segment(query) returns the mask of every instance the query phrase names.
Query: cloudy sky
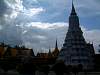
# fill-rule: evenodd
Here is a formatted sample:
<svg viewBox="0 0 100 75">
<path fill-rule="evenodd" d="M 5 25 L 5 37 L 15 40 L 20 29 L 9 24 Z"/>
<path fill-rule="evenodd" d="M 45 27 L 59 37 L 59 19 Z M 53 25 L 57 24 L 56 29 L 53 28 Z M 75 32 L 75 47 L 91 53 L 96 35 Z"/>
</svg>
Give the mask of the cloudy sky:
<svg viewBox="0 0 100 75">
<path fill-rule="evenodd" d="M 61 48 L 68 28 L 68 19 L 71 9 L 71 0 L 0 0 L 0 42 L 4 42 L 8 44 L 15 45 L 25 45 L 26 47 L 33 48 L 35 52 L 40 51 L 45 52 L 49 47 L 54 48 L 55 44 L 56 38 L 58 39 L 58 44 L 59 48 Z M 80 19 L 80 24 L 84 33 L 84 37 L 85 37 L 87 42 L 93 42 L 96 51 L 97 53 L 98 45 L 99 44 L 100 44 L 100 6 L 100 1 L 98 0 L 74 0 L 74 3 L 75 7 Z"/>
</svg>

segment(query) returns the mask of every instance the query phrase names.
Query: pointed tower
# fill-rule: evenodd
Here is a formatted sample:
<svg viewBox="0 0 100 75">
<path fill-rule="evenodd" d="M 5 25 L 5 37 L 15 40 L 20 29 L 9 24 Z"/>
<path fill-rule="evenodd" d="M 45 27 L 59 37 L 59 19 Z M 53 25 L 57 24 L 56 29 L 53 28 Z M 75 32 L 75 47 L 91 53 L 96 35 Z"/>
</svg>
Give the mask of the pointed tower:
<svg viewBox="0 0 100 75">
<path fill-rule="evenodd" d="M 72 1 L 72 8 L 71 15 L 77 15 L 74 7 L 73 0 Z"/>
<path fill-rule="evenodd" d="M 89 47 L 89 44 L 88 46 L 83 36 L 83 33 L 80 27 L 79 23 L 79 19 L 75 10 L 73 2 L 72 3 L 72 8 L 71 13 L 69 17 L 69 26 L 68 31 L 65 38 L 65 41 L 61 50 L 59 54 L 58 60 L 62 60 L 64 61 L 66 65 L 75 65 L 82 64 L 85 70 L 86 69 L 93 69 L 93 57 L 92 57 L 94 53 L 93 50 L 95 49 L 91 48 L 93 49 L 89 49 L 92 47 Z"/>
<path fill-rule="evenodd" d="M 52 54 L 55 58 L 56 57 L 58 56 L 59 52 L 57 41 L 57 38 L 56 41 L 54 52 L 53 50 Z"/>
<path fill-rule="evenodd" d="M 48 58 L 51 58 L 52 56 L 51 49 L 49 47 Z"/>
<path fill-rule="evenodd" d="M 59 50 L 58 49 L 57 38 L 56 41 L 55 50 Z"/>
</svg>

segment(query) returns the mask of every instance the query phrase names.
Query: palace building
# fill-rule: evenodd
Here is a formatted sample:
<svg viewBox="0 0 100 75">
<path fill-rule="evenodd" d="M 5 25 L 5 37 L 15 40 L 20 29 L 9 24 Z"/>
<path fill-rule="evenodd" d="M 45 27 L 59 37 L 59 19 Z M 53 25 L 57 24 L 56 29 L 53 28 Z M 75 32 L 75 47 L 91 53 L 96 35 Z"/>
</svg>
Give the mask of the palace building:
<svg viewBox="0 0 100 75">
<path fill-rule="evenodd" d="M 33 49 L 26 48 L 25 46 L 17 46 L 17 45 L 14 47 L 9 46 L 11 45 L 6 45 L 5 43 L 1 43 L 0 46 L 0 59 L 7 59 L 12 58 L 16 59 L 14 58 L 18 59 L 19 62 L 24 63 L 29 61 L 30 60 L 35 64 L 54 64 L 56 60 L 57 56 L 58 58 L 59 51 L 57 43 L 57 39 L 56 42 L 54 50 L 52 52 L 49 48 L 49 52 L 48 53 L 44 53 L 40 52 L 42 53 L 37 53 L 36 57 L 33 50 Z"/>
<path fill-rule="evenodd" d="M 64 61 L 66 65 L 79 65 L 79 64 L 83 65 L 83 68 L 86 69 L 93 69 L 94 67 L 94 57 L 93 57 L 95 53 L 94 54 L 94 49 L 93 44 L 87 43 L 84 38 L 83 33 L 80 26 L 79 19 L 79 18 L 75 10 L 73 2 L 72 3 L 72 8 L 71 13 L 69 17 L 69 25 L 68 32 L 67 32 L 63 46 L 61 49 L 60 54 L 59 52 L 58 60 L 62 60 Z"/>
</svg>

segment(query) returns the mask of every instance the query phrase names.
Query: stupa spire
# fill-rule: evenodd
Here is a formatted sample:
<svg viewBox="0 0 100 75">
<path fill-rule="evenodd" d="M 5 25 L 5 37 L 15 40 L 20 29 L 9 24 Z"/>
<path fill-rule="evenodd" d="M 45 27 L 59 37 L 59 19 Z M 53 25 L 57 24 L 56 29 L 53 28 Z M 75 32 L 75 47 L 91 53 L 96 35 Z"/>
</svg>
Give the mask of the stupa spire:
<svg viewBox="0 0 100 75">
<path fill-rule="evenodd" d="M 94 60 L 93 56 L 91 55 L 94 55 L 94 51 L 93 44 L 91 47 L 91 44 L 86 43 L 85 39 L 84 38 L 83 33 L 80 26 L 79 21 L 79 19 L 74 7 L 73 0 L 72 1 L 72 8 L 71 13 L 69 17 L 69 25 L 68 32 L 67 32 L 63 46 L 60 51 L 59 55 L 58 56 L 58 60 L 63 60 L 66 65 L 76 65 L 81 64 L 83 65 L 83 69 L 92 69 L 94 64 L 93 60 Z"/>
<path fill-rule="evenodd" d="M 74 5 L 73 0 L 72 1 L 72 6 L 71 15 L 77 15 L 75 9 Z"/>
<path fill-rule="evenodd" d="M 57 39 L 56 38 L 56 43 L 55 48 L 58 49 Z"/>
</svg>

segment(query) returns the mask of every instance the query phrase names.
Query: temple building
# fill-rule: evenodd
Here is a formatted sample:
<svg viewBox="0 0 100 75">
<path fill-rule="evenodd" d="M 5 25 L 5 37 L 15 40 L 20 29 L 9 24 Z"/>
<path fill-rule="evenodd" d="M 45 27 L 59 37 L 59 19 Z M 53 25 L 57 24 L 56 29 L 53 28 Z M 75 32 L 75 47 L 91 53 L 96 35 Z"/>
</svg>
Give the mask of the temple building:
<svg viewBox="0 0 100 75">
<path fill-rule="evenodd" d="M 56 42 L 55 47 L 53 51 L 52 52 L 50 48 L 49 47 L 49 52 L 47 53 L 37 53 L 37 57 L 48 58 L 57 58 L 59 53 L 58 44 L 57 43 L 57 39 Z"/>
<path fill-rule="evenodd" d="M 12 47 L 9 45 L 4 44 L 6 43 L 1 43 L 0 46 L 0 58 L 4 58 L 17 57 L 21 57 L 19 58 L 23 57 L 21 58 L 28 57 L 34 57 L 35 56 L 33 50 L 34 49 L 30 49 L 23 46 L 21 47 L 18 46 Z"/>
<path fill-rule="evenodd" d="M 64 61 L 66 65 L 73 65 L 71 66 L 79 65 L 79 64 L 83 65 L 83 69 L 93 69 L 94 67 L 94 57 L 93 59 L 94 53 L 94 49 L 93 44 L 87 43 L 84 38 L 83 33 L 80 26 L 79 19 L 79 18 L 75 10 L 73 2 L 72 3 L 72 8 L 71 13 L 69 17 L 69 25 L 68 32 L 67 32 L 63 46 L 61 49 L 60 54 L 59 52 L 58 60 L 62 60 Z"/>
<path fill-rule="evenodd" d="M 4 59 L 13 59 L 13 58 L 19 63 L 26 63 L 30 61 L 34 64 L 54 64 L 55 63 L 59 53 L 58 45 L 57 44 L 57 39 L 56 42 L 55 47 L 53 51 L 49 48 L 49 50 L 46 54 L 46 51 L 45 53 L 39 52 L 41 53 L 37 53 L 36 57 L 33 50 L 33 49 L 26 48 L 25 46 L 17 46 L 17 45 L 13 47 L 9 46 L 11 45 L 6 45 L 5 43 L 1 43 L 0 46 L 0 59 L 4 60 L 2 59 L 6 60 Z"/>
<path fill-rule="evenodd" d="M 0 58 L 2 58 L 4 54 L 7 47 L 8 46 L 3 43 L 1 43 L 0 46 Z"/>
</svg>

